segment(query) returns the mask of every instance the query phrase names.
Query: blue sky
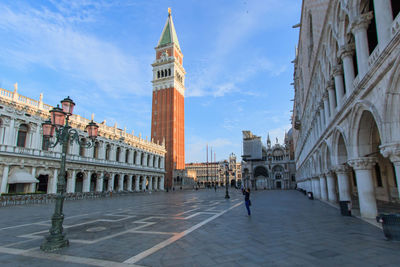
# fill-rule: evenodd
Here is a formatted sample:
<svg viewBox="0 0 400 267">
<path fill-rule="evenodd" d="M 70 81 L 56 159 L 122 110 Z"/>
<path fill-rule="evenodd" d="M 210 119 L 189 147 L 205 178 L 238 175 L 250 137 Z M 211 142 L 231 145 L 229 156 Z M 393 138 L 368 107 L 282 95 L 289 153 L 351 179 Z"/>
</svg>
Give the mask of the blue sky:
<svg viewBox="0 0 400 267">
<path fill-rule="evenodd" d="M 135 135 L 150 136 L 151 119 L 152 75 L 151 65 L 155 57 L 155 49 L 167 17 L 167 8 L 171 6 L 174 23 L 184 58 L 183 64 L 186 71 L 185 126 L 186 162 L 196 162 L 205 161 L 205 144 L 212 146 L 218 160 L 226 159 L 231 152 L 241 156 L 242 130 L 249 130 L 265 139 L 268 131 L 273 141 L 277 136 L 281 142 L 285 131 L 290 128 L 290 112 L 292 108 L 293 88 L 290 84 L 293 76 L 293 60 L 299 31 L 290 27 L 300 21 L 301 0 L 201 0 L 178 0 L 174 1 L 126 0 L 112 1 L 92 0 L 70 1 L 65 0 L 33 1 L 3 0 L 0 4 L 0 87 L 13 91 L 13 84 L 18 81 L 20 94 L 37 100 L 42 92 L 46 104 L 54 105 L 68 95 L 77 103 L 75 113 L 88 118 L 95 112 L 95 121 L 104 121 L 111 126 L 117 123 L 119 128 L 127 127 L 128 132 L 134 131 Z"/>
</svg>

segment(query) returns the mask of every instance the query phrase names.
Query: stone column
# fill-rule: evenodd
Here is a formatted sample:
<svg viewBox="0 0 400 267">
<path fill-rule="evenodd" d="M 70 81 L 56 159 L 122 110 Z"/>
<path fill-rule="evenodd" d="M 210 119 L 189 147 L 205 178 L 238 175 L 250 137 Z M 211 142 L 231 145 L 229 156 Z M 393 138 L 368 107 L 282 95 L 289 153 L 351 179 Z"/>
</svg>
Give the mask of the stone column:
<svg viewBox="0 0 400 267">
<path fill-rule="evenodd" d="M 142 152 L 141 151 L 137 151 L 136 156 L 135 164 L 138 165 L 140 165 L 141 154 Z"/>
<path fill-rule="evenodd" d="M 400 198 L 400 143 L 396 143 L 398 144 L 392 144 L 384 145 L 380 146 L 381 152 L 381 154 L 385 157 L 389 157 L 390 160 L 393 164 L 395 169 L 395 173 L 397 184 L 398 194 L 399 200 Z"/>
<path fill-rule="evenodd" d="M 73 193 L 75 192 L 75 188 L 76 174 L 75 170 L 72 170 L 71 174 L 72 175 L 68 177 L 67 182 L 67 193 Z"/>
<path fill-rule="evenodd" d="M 124 175 L 122 174 L 120 174 L 118 180 L 119 178 L 118 183 L 118 191 L 123 191 L 124 179 Z"/>
<path fill-rule="evenodd" d="M 103 141 L 100 141 L 98 147 L 98 158 L 103 160 L 105 159 L 105 155 L 106 145 Z"/>
<path fill-rule="evenodd" d="M 133 150 L 129 150 L 128 163 L 129 164 L 133 164 L 134 159 L 133 158 L 134 151 Z"/>
<path fill-rule="evenodd" d="M 143 176 L 142 187 L 143 192 L 146 188 L 147 176 Z"/>
<path fill-rule="evenodd" d="M 331 202 L 337 202 L 336 192 L 335 179 L 332 172 L 330 171 L 325 174 L 326 176 L 327 182 L 328 200 Z"/>
<path fill-rule="evenodd" d="M 8 178 L 9 170 L 9 166 L 7 165 L 5 165 L 3 169 L 3 174 L 2 178 L 1 187 L 0 196 L 3 193 L 7 193 Z"/>
<path fill-rule="evenodd" d="M 326 129 L 327 125 L 327 123 L 325 114 L 324 105 L 322 101 L 320 104 L 320 105 L 319 109 L 320 107 L 321 120 L 323 128 L 323 130 Z"/>
<path fill-rule="evenodd" d="M 89 192 L 90 190 L 90 179 L 91 171 L 88 171 L 83 180 L 83 185 L 82 192 Z"/>
<path fill-rule="evenodd" d="M 36 190 L 36 183 L 31 183 L 29 187 L 29 191 L 30 193 L 34 193 Z M 36 167 L 32 167 L 32 169 L 31 173 L 33 178 L 37 178 L 35 177 L 36 175 Z"/>
<path fill-rule="evenodd" d="M 110 192 L 114 190 L 114 173 L 110 173 L 110 176 L 108 180 L 108 191 L 110 191 Z"/>
<path fill-rule="evenodd" d="M 354 44 L 348 44 L 348 45 L 341 47 L 339 51 L 339 56 L 342 60 L 343 62 L 344 76 L 345 85 L 347 93 L 348 94 L 352 92 L 353 90 L 353 82 L 355 77 L 355 73 L 353 61 L 354 49 Z"/>
<path fill-rule="evenodd" d="M 321 175 L 319 178 L 320 183 L 321 199 L 326 201 L 327 199 L 328 201 L 328 197 L 327 184 L 325 175 Z"/>
<path fill-rule="evenodd" d="M 136 175 L 135 184 L 135 191 L 138 192 L 139 190 L 140 175 Z"/>
<path fill-rule="evenodd" d="M 54 169 L 52 184 L 51 188 L 49 185 L 48 188 L 47 193 L 50 194 L 56 194 L 57 192 L 58 175 L 58 169 Z"/>
<path fill-rule="evenodd" d="M 350 181 L 349 174 L 350 170 L 348 166 L 344 164 L 340 164 L 342 165 L 338 165 L 335 167 L 335 171 L 337 175 L 338 182 L 339 196 L 339 200 L 342 201 L 351 201 L 350 185 Z"/>
<path fill-rule="evenodd" d="M 359 198 L 360 212 L 362 217 L 368 218 L 375 219 L 377 212 L 377 207 L 373 181 L 372 170 L 376 162 L 376 158 L 372 157 L 362 157 L 360 158 L 351 160 L 347 163 L 352 166 L 355 171 L 356 175 L 358 192 Z"/>
<path fill-rule="evenodd" d="M 160 190 L 163 191 L 164 191 L 164 176 L 161 177 L 160 186 Z"/>
<path fill-rule="evenodd" d="M 154 190 L 158 190 L 158 184 L 159 178 L 158 177 L 154 177 Z"/>
<path fill-rule="evenodd" d="M 102 192 L 103 189 L 104 175 L 103 173 L 99 174 L 101 173 L 98 173 L 96 183 L 96 192 Z"/>
<path fill-rule="evenodd" d="M 152 191 L 153 189 L 153 178 L 151 175 L 149 178 L 149 191 Z"/>
<path fill-rule="evenodd" d="M 393 20 L 391 1 L 389 0 L 374 0 L 374 6 L 376 25 L 378 38 L 378 42 L 380 47 L 380 51 L 384 51 L 383 50 L 390 39 L 390 33 L 391 25 Z"/>
<path fill-rule="evenodd" d="M 335 90 L 334 83 L 333 81 L 329 81 L 328 84 L 327 89 L 329 96 L 329 102 L 331 118 L 333 118 L 335 114 L 336 101 L 335 98 Z"/>
<path fill-rule="evenodd" d="M 320 199 L 321 197 L 320 182 L 318 177 L 314 177 L 316 178 L 313 178 L 314 184 L 314 188 L 315 192 L 314 193 L 314 197 Z"/>
<path fill-rule="evenodd" d="M 354 34 L 357 54 L 357 62 L 359 73 L 360 80 L 367 72 L 369 67 L 368 62 L 369 56 L 369 52 L 367 32 L 368 25 L 369 25 L 373 16 L 372 12 L 361 15 L 355 19 L 351 26 L 351 30 L 353 34 Z"/>
<path fill-rule="evenodd" d="M 326 91 L 323 96 L 324 108 L 324 110 L 326 125 L 330 124 L 329 123 L 329 118 L 330 116 L 328 102 L 328 94 Z"/>
<path fill-rule="evenodd" d="M 343 74 L 342 65 L 337 65 L 334 67 L 333 74 L 335 84 L 336 92 L 337 106 L 340 107 L 342 106 L 344 99 L 345 92 L 344 89 L 343 78 Z"/>
<path fill-rule="evenodd" d="M 130 191 L 132 191 L 132 182 L 133 176 L 132 175 L 128 175 L 128 185 L 126 186 L 128 186 L 127 190 Z"/>
</svg>

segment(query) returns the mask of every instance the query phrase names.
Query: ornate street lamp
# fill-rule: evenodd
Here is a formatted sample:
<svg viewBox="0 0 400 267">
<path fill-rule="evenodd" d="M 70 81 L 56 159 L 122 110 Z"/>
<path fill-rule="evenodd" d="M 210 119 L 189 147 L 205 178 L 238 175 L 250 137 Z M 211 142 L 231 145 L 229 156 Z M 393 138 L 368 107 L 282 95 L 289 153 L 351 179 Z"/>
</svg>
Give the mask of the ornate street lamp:
<svg viewBox="0 0 400 267">
<path fill-rule="evenodd" d="M 230 198 L 228 189 L 229 179 L 229 174 L 231 170 L 230 171 L 229 167 L 227 163 L 225 166 L 226 185 L 225 186 L 226 188 L 226 192 L 225 199 L 229 199 Z"/>
<path fill-rule="evenodd" d="M 62 107 L 57 106 L 50 111 L 50 120 L 45 121 L 42 125 L 45 142 L 49 142 L 49 147 L 54 147 L 58 144 L 62 145 L 61 167 L 58 177 L 55 209 L 51 219 L 52 221 L 52 225 L 49 231 L 51 233 L 45 239 L 40 248 L 44 251 L 52 251 L 60 249 L 69 245 L 69 242 L 64 233 L 62 224 L 64 219 L 63 211 L 63 207 L 65 188 L 65 177 L 66 173 L 65 169 L 68 144 L 70 142 L 76 141 L 81 146 L 88 148 L 92 147 L 94 144 L 98 134 L 98 125 L 92 121 L 85 127 L 91 141 L 86 142 L 79 139 L 79 134 L 76 129 L 72 129 L 69 125 L 69 118 L 72 114 L 75 103 L 68 97 L 61 101 Z M 53 142 L 49 141 L 56 132 L 55 141 Z"/>
</svg>

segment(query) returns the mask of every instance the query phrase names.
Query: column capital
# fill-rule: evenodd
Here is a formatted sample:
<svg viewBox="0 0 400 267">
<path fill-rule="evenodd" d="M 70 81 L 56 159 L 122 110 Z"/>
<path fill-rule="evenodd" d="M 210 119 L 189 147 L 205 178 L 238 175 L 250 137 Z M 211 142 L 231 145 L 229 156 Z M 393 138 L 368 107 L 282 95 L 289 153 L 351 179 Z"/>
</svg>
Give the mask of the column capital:
<svg viewBox="0 0 400 267">
<path fill-rule="evenodd" d="M 343 66 L 340 64 L 336 65 L 333 68 L 333 75 L 334 77 L 343 75 Z"/>
<path fill-rule="evenodd" d="M 352 159 L 348 161 L 348 164 L 354 168 L 356 170 L 368 170 L 373 168 L 377 161 L 377 158 L 373 157 L 359 157 L 361 158 Z"/>
<path fill-rule="evenodd" d="M 332 170 L 326 170 L 325 172 L 325 176 L 328 177 L 332 177 L 334 173 L 334 171 Z"/>
<path fill-rule="evenodd" d="M 333 80 L 329 80 L 327 83 L 326 91 L 327 89 L 327 91 L 335 89 L 334 88 L 335 84 Z"/>
<path fill-rule="evenodd" d="M 325 173 L 322 173 L 319 175 L 319 179 L 327 178 L 325 176 Z"/>
<path fill-rule="evenodd" d="M 344 174 L 349 172 L 350 170 L 349 166 L 346 164 L 338 164 L 340 165 L 336 165 L 333 169 L 337 174 Z"/>
<path fill-rule="evenodd" d="M 393 163 L 397 163 L 400 164 L 400 143 L 394 143 L 390 144 L 386 144 L 379 146 L 381 154 L 385 157 L 389 157 L 389 158 Z"/>
<path fill-rule="evenodd" d="M 359 15 L 351 24 L 351 30 L 353 34 L 354 34 L 360 30 L 366 30 L 371 22 L 371 21 L 373 18 L 373 13 L 371 10 L 370 12 L 363 14 Z"/>
<path fill-rule="evenodd" d="M 328 100 L 329 95 L 328 92 L 329 91 L 325 91 L 323 95 L 323 100 Z"/>
<path fill-rule="evenodd" d="M 338 56 L 342 59 L 348 57 L 352 57 L 354 55 L 355 49 L 355 44 L 353 43 L 349 44 L 346 45 L 342 46 L 341 46 L 338 52 Z"/>
</svg>

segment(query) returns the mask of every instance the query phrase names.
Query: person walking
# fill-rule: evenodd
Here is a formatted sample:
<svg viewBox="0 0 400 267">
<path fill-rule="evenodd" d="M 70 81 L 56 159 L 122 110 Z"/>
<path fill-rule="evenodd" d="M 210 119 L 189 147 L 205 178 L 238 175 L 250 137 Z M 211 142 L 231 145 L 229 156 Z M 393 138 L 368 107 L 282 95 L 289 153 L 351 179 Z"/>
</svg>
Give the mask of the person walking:
<svg viewBox="0 0 400 267">
<path fill-rule="evenodd" d="M 245 196 L 245 204 L 248 214 L 249 217 L 251 214 L 250 208 L 251 204 L 250 197 L 250 190 L 248 187 L 243 193 Z"/>
</svg>

